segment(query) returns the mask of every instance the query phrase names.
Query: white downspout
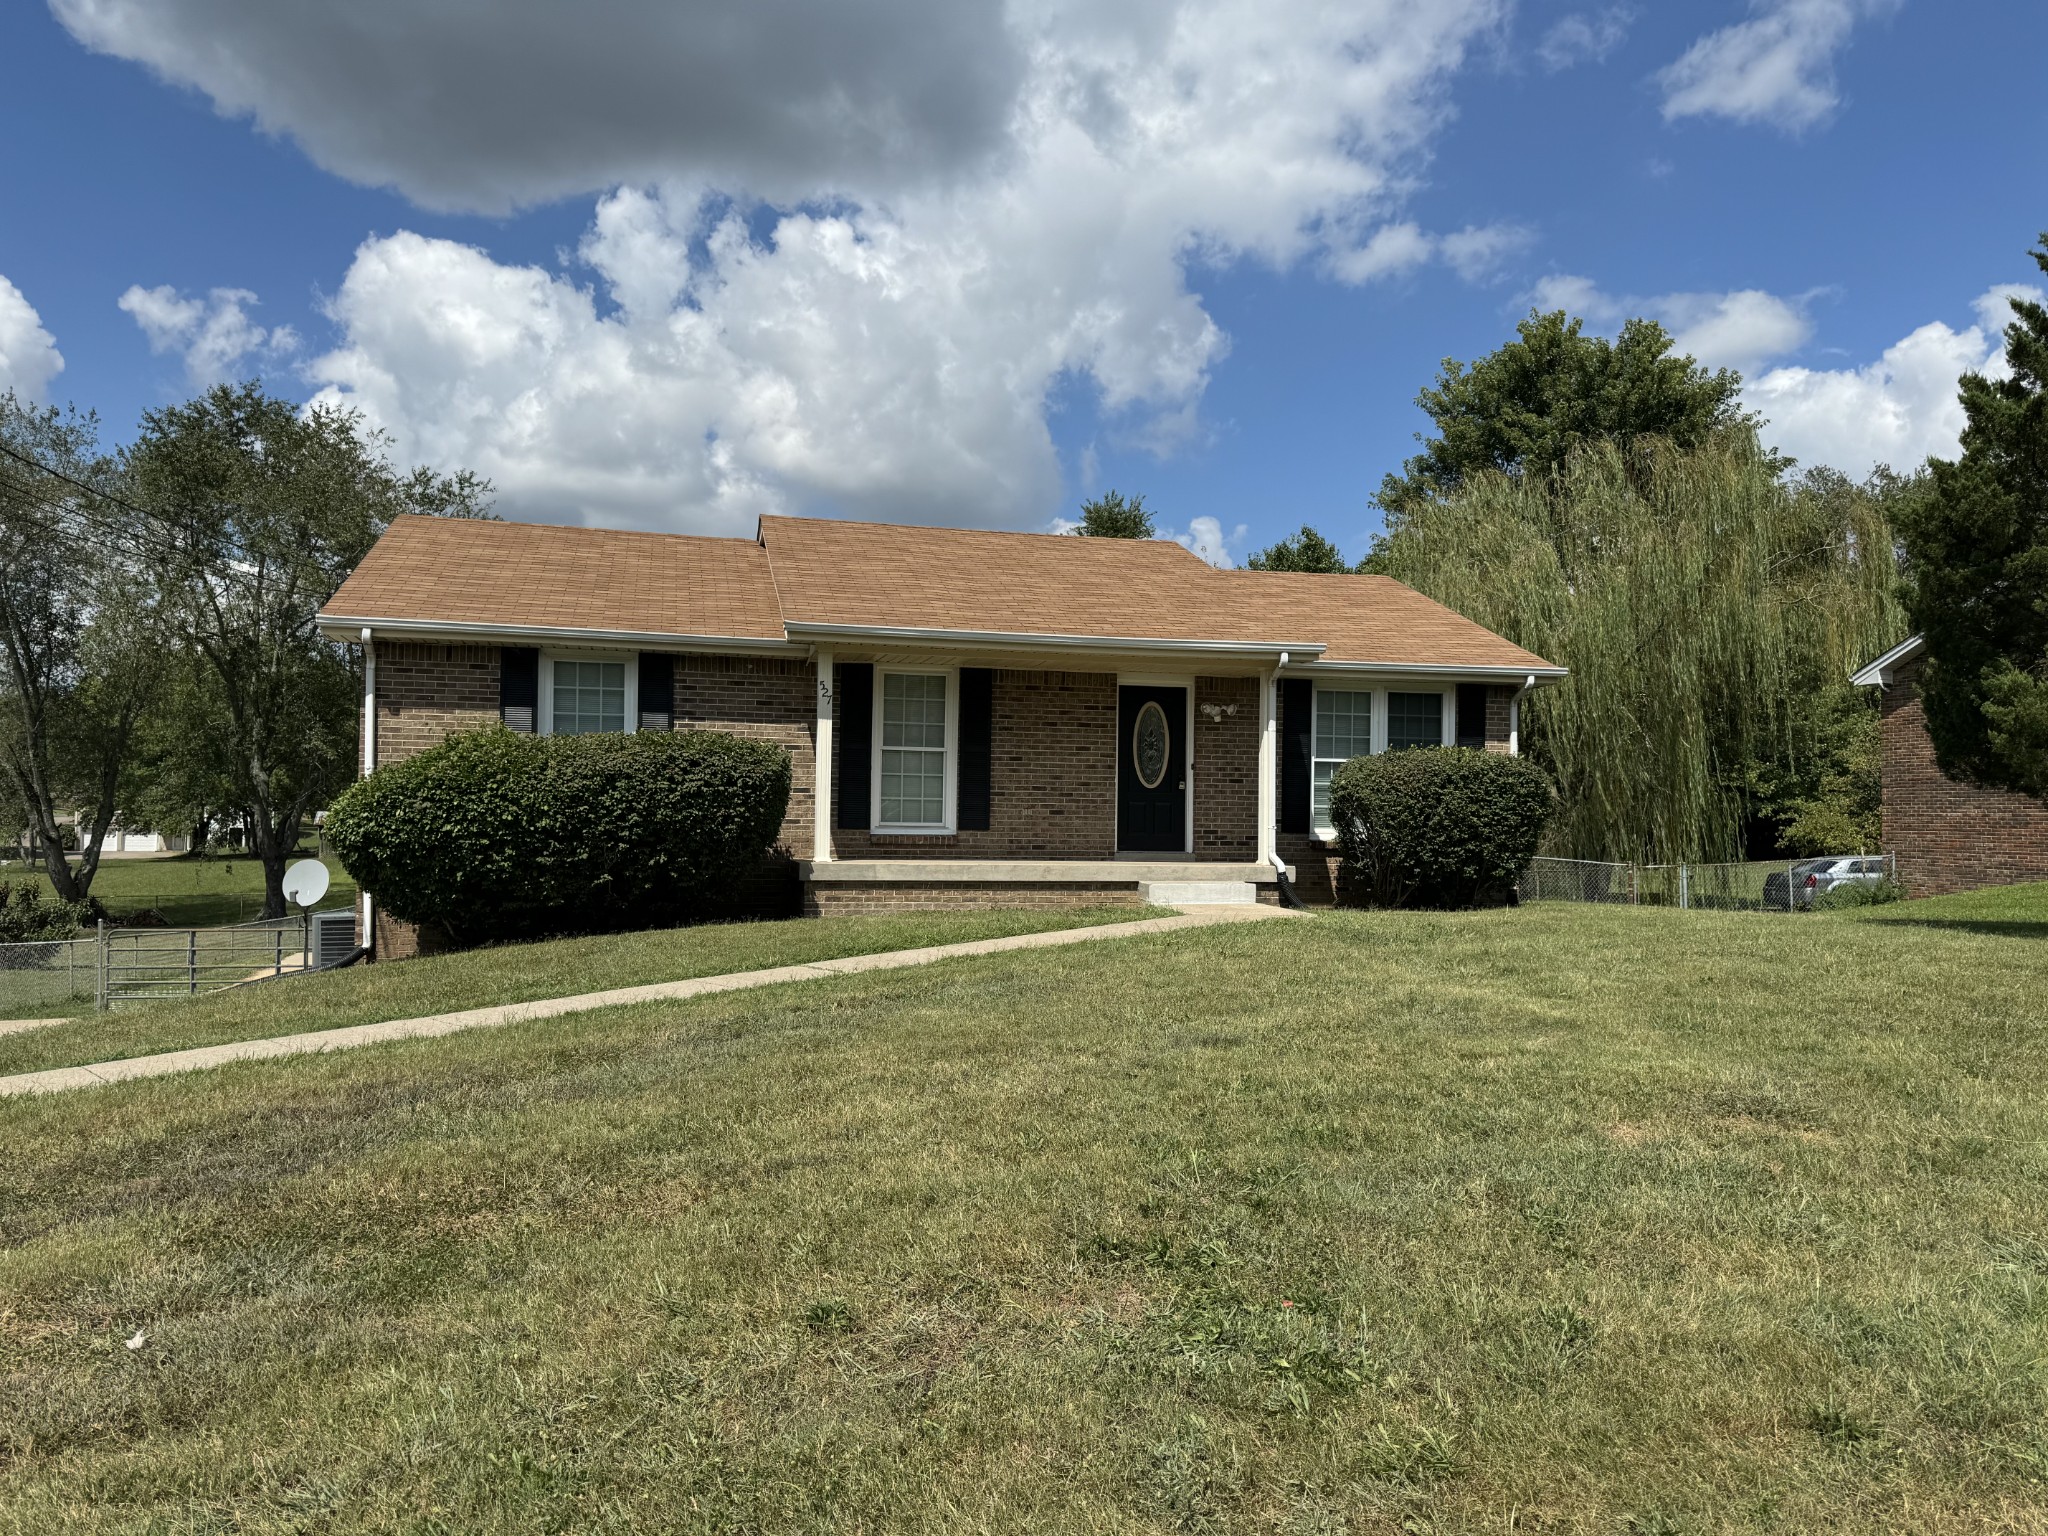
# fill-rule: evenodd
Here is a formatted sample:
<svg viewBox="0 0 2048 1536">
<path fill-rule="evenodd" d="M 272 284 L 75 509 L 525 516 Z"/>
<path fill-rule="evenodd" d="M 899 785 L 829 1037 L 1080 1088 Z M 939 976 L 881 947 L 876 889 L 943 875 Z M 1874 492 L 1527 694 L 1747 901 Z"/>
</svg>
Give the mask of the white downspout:
<svg viewBox="0 0 2048 1536">
<path fill-rule="evenodd" d="M 1510 704 L 1509 736 L 1508 751 L 1510 756 L 1519 756 L 1519 721 L 1521 700 L 1537 685 L 1537 678 L 1533 673 L 1526 676 L 1524 685 L 1512 698 Z"/>
<path fill-rule="evenodd" d="M 834 782 L 834 668 L 832 651 L 821 647 L 815 654 L 816 678 L 816 703 L 814 727 L 814 795 L 813 862 L 833 862 L 832 805 Z"/>
<path fill-rule="evenodd" d="M 1262 674 L 1260 680 L 1261 726 L 1257 781 L 1257 861 L 1262 865 L 1280 867 L 1277 845 L 1277 678 L 1279 669 L 1288 663 L 1288 654 L 1281 652 L 1276 667 Z"/>
<path fill-rule="evenodd" d="M 366 626 L 360 632 L 364 661 L 363 715 L 361 753 L 361 776 L 368 777 L 376 767 L 376 663 L 372 630 Z M 366 889 L 361 895 L 361 931 L 359 946 L 365 950 L 373 948 L 373 899 Z"/>
</svg>

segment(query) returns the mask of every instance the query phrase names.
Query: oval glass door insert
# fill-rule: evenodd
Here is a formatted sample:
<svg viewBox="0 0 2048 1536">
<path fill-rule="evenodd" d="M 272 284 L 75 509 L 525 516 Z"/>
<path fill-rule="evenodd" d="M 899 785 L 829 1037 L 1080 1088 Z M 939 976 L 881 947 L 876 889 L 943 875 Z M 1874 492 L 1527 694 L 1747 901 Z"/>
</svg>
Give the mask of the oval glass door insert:
<svg viewBox="0 0 2048 1536">
<path fill-rule="evenodd" d="M 1164 710 L 1155 700 L 1144 704 L 1135 719 L 1132 748 L 1135 773 L 1142 786 L 1148 790 L 1157 789 L 1165 777 L 1170 755 L 1169 724 Z"/>
</svg>

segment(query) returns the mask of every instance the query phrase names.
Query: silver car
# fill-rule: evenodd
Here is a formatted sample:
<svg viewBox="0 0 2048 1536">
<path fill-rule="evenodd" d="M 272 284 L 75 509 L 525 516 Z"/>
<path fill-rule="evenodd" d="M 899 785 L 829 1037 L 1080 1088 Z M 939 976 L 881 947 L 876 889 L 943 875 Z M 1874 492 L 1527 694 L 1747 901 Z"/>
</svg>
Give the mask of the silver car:
<svg viewBox="0 0 2048 1536">
<path fill-rule="evenodd" d="M 1809 859 L 1793 863 L 1787 872 L 1774 872 L 1767 876 L 1764 885 L 1764 906 L 1770 910 L 1811 909 L 1821 904 L 1828 893 L 1847 886 L 1876 886 L 1889 877 L 1889 862 L 1885 857 L 1861 855 Z"/>
</svg>

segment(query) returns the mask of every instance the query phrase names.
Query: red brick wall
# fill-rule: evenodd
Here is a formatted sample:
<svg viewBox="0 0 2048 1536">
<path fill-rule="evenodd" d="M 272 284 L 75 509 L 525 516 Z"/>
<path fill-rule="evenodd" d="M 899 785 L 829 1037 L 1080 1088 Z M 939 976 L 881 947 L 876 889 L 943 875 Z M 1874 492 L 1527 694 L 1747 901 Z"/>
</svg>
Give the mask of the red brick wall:
<svg viewBox="0 0 2048 1536">
<path fill-rule="evenodd" d="M 835 829 L 834 848 L 839 859 L 1109 858 L 1114 854 L 1117 682 L 1114 674 L 998 670 L 992 683 L 991 827 L 947 836 L 878 836 L 859 829 Z"/>
<path fill-rule="evenodd" d="M 1906 665 L 1883 694 L 1880 730 L 1882 787 L 1882 834 L 1885 850 L 1896 857 L 1900 879 L 1911 896 L 1919 896 L 2048 879 L 2048 808 L 2030 797 L 1959 783 L 1940 772 L 1926 727 L 1918 689 L 1919 661 Z"/>
<path fill-rule="evenodd" d="M 496 647 L 380 642 L 376 644 L 376 763 L 398 762 L 439 743 L 452 733 L 493 723 L 499 718 L 499 653 Z"/>
<path fill-rule="evenodd" d="M 1485 751 L 1505 754 L 1510 749 L 1511 703 L 1518 690 L 1512 687 L 1494 686 L 1489 688 L 1487 698 Z"/>
<path fill-rule="evenodd" d="M 1257 857 L 1258 754 L 1261 719 L 1259 680 L 1252 678 L 1198 678 L 1195 685 L 1194 758 L 1195 807 L 1193 859 L 1249 862 Z"/>
<path fill-rule="evenodd" d="M 842 916 L 918 910 L 973 910 L 997 908 L 1060 908 L 1142 906 L 1136 883 L 986 884 L 956 883 L 887 884 L 835 883 L 807 885 L 802 908 L 806 916 Z"/>
<path fill-rule="evenodd" d="M 792 790 L 777 845 L 791 858 L 811 858 L 815 783 L 815 667 L 807 661 L 779 658 L 678 655 L 674 664 L 675 728 L 712 730 L 784 746 L 792 758 Z"/>
</svg>

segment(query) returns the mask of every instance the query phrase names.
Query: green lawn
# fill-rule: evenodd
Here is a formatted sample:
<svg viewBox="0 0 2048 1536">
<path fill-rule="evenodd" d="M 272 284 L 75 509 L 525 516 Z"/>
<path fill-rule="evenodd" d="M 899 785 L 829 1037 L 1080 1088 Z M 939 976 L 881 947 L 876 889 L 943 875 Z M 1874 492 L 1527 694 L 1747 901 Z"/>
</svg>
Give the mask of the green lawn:
<svg viewBox="0 0 2048 1536">
<path fill-rule="evenodd" d="M 90 1000 L 76 1022 L 0 1038 L 0 1075 L 220 1043 L 894 950 L 1168 915 L 1168 910 L 1121 907 L 1076 912 L 1052 909 L 735 923 L 494 947 L 454 955 L 267 981 L 198 999 L 132 1005 L 100 1017 L 89 1014 Z"/>
<path fill-rule="evenodd" d="M 172 926 L 206 926 L 250 921 L 261 915 L 264 885 L 262 865 L 252 857 L 110 856 L 100 864 L 90 891 L 116 920 L 154 909 Z M 329 895 L 319 904 L 323 907 L 345 905 L 354 899 L 356 888 L 335 858 L 326 861 L 332 878 Z M 49 883 L 40 866 L 0 860 L 0 881 L 17 882 L 32 880 L 47 890 Z M 314 848 L 308 843 L 301 855 L 311 856 Z"/>
<path fill-rule="evenodd" d="M 1899 922 L 1949 929 L 2018 937 L 2048 938 L 2048 881 L 1987 889 L 1882 906 L 1845 910 L 1841 915 L 1876 921 Z"/>
<path fill-rule="evenodd" d="M 873 973 L 4 1105 L 0 1181 L 0 1531 L 316 1532 L 2010 1532 L 2048 1529 L 2048 944 L 1969 928 L 1546 905 L 1477 915 L 1340 914 Z"/>
</svg>

